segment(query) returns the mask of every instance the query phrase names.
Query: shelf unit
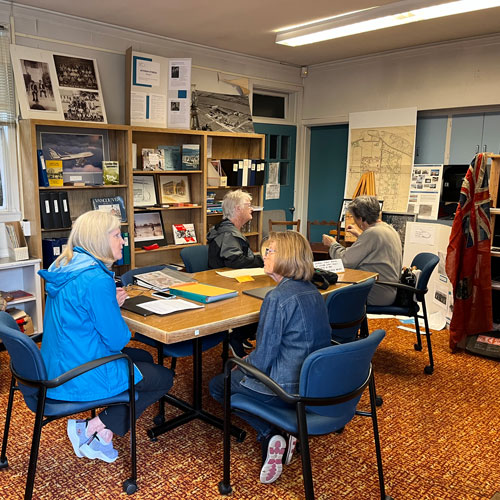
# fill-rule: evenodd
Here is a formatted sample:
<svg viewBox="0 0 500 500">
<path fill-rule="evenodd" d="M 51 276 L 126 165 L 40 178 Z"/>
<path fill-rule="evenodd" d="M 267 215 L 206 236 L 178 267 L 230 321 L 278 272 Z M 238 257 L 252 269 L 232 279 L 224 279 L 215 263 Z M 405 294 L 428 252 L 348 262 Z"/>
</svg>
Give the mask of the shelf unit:
<svg viewBox="0 0 500 500">
<path fill-rule="evenodd" d="M 29 253 L 32 258 L 42 259 L 42 238 L 59 238 L 69 234 L 70 229 L 41 229 L 40 198 L 41 191 L 67 191 L 72 221 L 82 213 L 92 209 L 91 198 L 122 196 L 126 209 L 128 222 L 122 224 L 123 231 L 129 233 L 130 254 L 131 260 L 130 266 L 121 266 L 115 270 L 120 273 L 132 268 L 163 263 L 174 263 L 181 264 L 180 251 L 185 245 L 174 245 L 172 224 L 194 223 L 198 244 L 206 244 L 207 220 L 212 224 L 213 218 L 206 215 L 207 163 L 210 159 L 263 159 L 265 150 L 265 136 L 261 134 L 248 134 L 139 127 L 32 119 L 20 121 L 20 160 L 22 175 L 22 189 L 24 204 L 24 216 L 31 224 L 31 235 L 28 239 Z M 120 168 L 119 185 L 85 186 L 39 187 L 38 176 L 37 151 L 40 147 L 40 131 L 51 131 L 59 133 L 103 133 L 107 139 L 109 153 L 104 159 L 118 161 Z M 158 187 L 158 175 L 182 175 L 188 177 L 190 186 L 190 198 L 195 207 L 133 207 L 133 180 L 135 175 L 152 175 Z M 142 167 L 142 148 L 156 149 L 161 145 L 181 145 L 197 143 L 200 147 L 200 170 L 156 171 L 133 170 L 133 162 Z M 147 251 L 141 248 L 135 248 L 134 235 L 134 214 L 149 210 L 161 211 L 167 244 L 155 250 Z M 247 236 L 253 250 L 259 250 L 262 234 L 262 212 L 256 212 Z M 263 186 L 242 187 L 253 195 L 253 204 L 263 205 Z M 133 160 L 133 144 L 135 144 L 138 157 Z"/>
<path fill-rule="evenodd" d="M 2 291 L 24 290 L 34 296 L 8 302 L 7 308 L 15 308 L 23 310 L 32 318 L 34 330 L 34 334 L 43 332 L 42 309 L 41 280 L 37 272 L 40 270 L 41 259 L 32 259 L 20 261 L 14 261 L 8 258 L 0 258 L 0 280 Z"/>
<path fill-rule="evenodd" d="M 131 146 L 130 137 L 130 128 L 126 126 L 42 120 L 20 120 L 20 160 L 22 175 L 22 189 L 24 204 L 24 216 L 31 224 L 31 236 L 27 238 L 30 256 L 39 259 L 43 259 L 42 248 L 42 238 L 60 238 L 69 234 L 70 228 L 52 229 L 41 229 L 40 193 L 46 191 L 54 192 L 61 191 L 67 191 L 71 218 L 73 220 L 81 214 L 92 209 L 91 198 L 111 197 L 119 195 L 123 197 L 127 212 L 127 221 L 133 221 L 133 212 L 130 194 L 128 172 Z M 120 170 L 120 179 L 118 185 L 44 187 L 39 187 L 37 149 L 40 149 L 40 135 L 41 131 L 60 133 L 85 134 L 102 133 L 104 137 L 106 159 L 119 161 Z M 128 223 L 122 223 L 122 229 L 130 233 Z"/>
<path fill-rule="evenodd" d="M 500 171 L 500 155 L 490 155 L 491 161 L 489 187 L 491 202 L 490 214 L 491 226 L 491 246 L 492 244 L 491 256 L 492 290 L 493 319 L 494 323 L 500 323 L 500 233 L 500 224 L 496 224 L 496 218 L 500 216 L 499 197 Z"/>
</svg>

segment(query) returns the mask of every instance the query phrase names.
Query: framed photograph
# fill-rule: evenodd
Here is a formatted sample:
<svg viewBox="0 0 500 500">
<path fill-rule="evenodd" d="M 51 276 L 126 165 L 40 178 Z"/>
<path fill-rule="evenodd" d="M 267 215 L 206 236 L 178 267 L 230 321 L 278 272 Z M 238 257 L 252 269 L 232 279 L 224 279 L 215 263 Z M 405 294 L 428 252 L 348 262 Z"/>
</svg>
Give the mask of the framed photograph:
<svg viewBox="0 0 500 500">
<path fill-rule="evenodd" d="M 190 223 L 184 224 L 173 224 L 172 229 L 174 238 L 174 242 L 176 245 L 181 244 L 189 244 L 197 242 L 194 224 Z"/>
<path fill-rule="evenodd" d="M 402 248 L 404 249 L 405 240 L 406 226 L 408 222 L 416 222 L 417 218 L 417 214 L 413 213 L 387 211 L 382 213 L 382 221 L 392 226 L 398 233 L 400 237 L 402 244 Z"/>
<path fill-rule="evenodd" d="M 26 119 L 34 118 L 42 119 L 63 120 L 62 106 L 53 58 L 51 52 L 23 46 L 11 45 L 10 50 L 17 93 L 19 100 L 22 117 Z"/>
<path fill-rule="evenodd" d="M 146 212 L 136 212 L 134 215 L 134 235 L 135 247 L 144 247 L 155 243 L 160 246 L 164 246 L 167 244 L 164 232 L 161 211 L 148 211 Z"/>
<path fill-rule="evenodd" d="M 159 175 L 159 187 L 160 201 L 162 204 L 177 203 L 190 203 L 191 201 L 190 195 L 189 180 L 187 175 Z"/>
<path fill-rule="evenodd" d="M 65 120 L 72 121 L 107 123 L 105 110 L 101 92 L 96 60 L 82 58 L 61 54 L 53 54 L 55 68 L 64 118 Z"/>
<path fill-rule="evenodd" d="M 108 160 L 108 138 L 107 131 L 99 130 L 87 130 L 85 134 L 79 131 L 71 132 L 57 132 L 52 128 L 50 132 L 41 129 L 39 141 L 45 160 L 61 160 L 63 164 L 63 176 L 64 184 L 84 183 L 86 185 L 103 185 L 103 177 L 102 160 Z"/>
<path fill-rule="evenodd" d="M 127 216 L 123 198 L 120 196 L 116 196 L 112 197 L 96 198 L 91 198 L 91 201 L 93 210 L 98 210 L 110 212 L 113 215 L 121 219 L 122 222 L 127 222 Z"/>
<path fill-rule="evenodd" d="M 133 203 L 134 207 L 147 207 L 156 205 L 158 203 L 156 193 L 154 177 L 153 175 L 133 175 Z"/>
</svg>

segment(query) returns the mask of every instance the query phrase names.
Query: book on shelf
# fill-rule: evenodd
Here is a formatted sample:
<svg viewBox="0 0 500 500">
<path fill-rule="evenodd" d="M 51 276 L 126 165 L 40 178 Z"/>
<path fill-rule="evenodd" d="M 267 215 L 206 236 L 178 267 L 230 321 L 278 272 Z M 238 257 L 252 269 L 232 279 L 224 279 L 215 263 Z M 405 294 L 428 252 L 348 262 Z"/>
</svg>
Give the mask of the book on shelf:
<svg viewBox="0 0 500 500">
<path fill-rule="evenodd" d="M 61 227 L 66 228 L 70 228 L 72 225 L 67 191 L 58 191 L 59 201 L 59 208 L 61 213 L 62 225 Z"/>
<path fill-rule="evenodd" d="M 33 298 L 35 296 L 31 293 L 23 290 L 14 290 L 12 291 L 8 291 L 3 293 L 6 294 L 9 299 L 8 301 L 19 301 L 23 299 Z"/>
<path fill-rule="evenodd" d="M 38 174 L 39 186 L 44 187 L 49 187 L 49 183 L 43 151 L 40 148 L 38 151 L 37 149 L 38 167 Z"/>
<path fill-rule="evenodd" d="M 181 153 L 181 147 L 177 145 L 161 145 L 157 148 L 163 151 L 164 159 L 164 170 L 169 171 L 182 170 Z"/>
<path fill-rule="evenodd" d="M 197 144 L 182 144 L 182 170 L 200 170 L 200 146 Z"/>
<path fill-rule="evenodd" d="M 115 264 L 118 266 L 125 265 L 130 265 L 131 262 L 130 257 L 131 259 L 130 252 L 129 233 L 127 232 L 122 232 L 122 238 L 124 242 L 122 249 L 122 258 L 118 260 Z"/>
<path fill-rule="evenodd" d="M 190 223 L 185 224 L 173 224 L 172 227 L 175 245 L 182 244 L 189 244 L 197 242 L 194 224 Z"/>
<path fill-rule="evenodd" d="M 164 170 L 165 164 L 164 150 L 160 149 L 142 148 L 142 160 L 143 162 L 142 166 L 144 171 Z"/>
<path fill-rule="evenodd" d="M 119 161 L 102 161 L 103 175 L 103 179 L 104 185 L 114 185 L 119 184 Z"/>
<path fill-rule="evenodd" d="M 166 291 L 171 287 L 177 285 L 197 282 L 189 274 L 180 272 L 169 268 L 162 269 L 162 270 L 138 274 L 134 276 L 134 280 L 135 284 L 151 289 L 159 291 Z"/>
<path fill-rule="evenodd" d="M 64 237 L 65 238 L 42 238 L 42 245 L 43 268 L 46 269 L 55 261 L 64 250 L 67 244 L 68 238 Z"/>
<path fill-rule="evenodd" d="M 93 210 L 99 210 L 109 212 L 119 218 L 123 222 L 127 222 L 127 216 L 126 212 L 123 198 L 120 196 L 113 196 L 115 197 L 92 198 L 91 199 L 92 206 Z"/>
<path fill-rule="evenodd" d="M 54 187 L 59 187 L 64 185 L 63 176 L 63 164 L 62 160 L 48 160 L 44 163 L 46 164 L 46 168 L 49 186 Z"/>
<path fill-rule="evenodd" d="M 238 292 L 235 290 L 228 289 L 211 285 L 199 283 L 189 283 L 170 287 L 170 292 L 175 295 L 203 303 L 210 303 L 238 296 Z"/>
</svg>

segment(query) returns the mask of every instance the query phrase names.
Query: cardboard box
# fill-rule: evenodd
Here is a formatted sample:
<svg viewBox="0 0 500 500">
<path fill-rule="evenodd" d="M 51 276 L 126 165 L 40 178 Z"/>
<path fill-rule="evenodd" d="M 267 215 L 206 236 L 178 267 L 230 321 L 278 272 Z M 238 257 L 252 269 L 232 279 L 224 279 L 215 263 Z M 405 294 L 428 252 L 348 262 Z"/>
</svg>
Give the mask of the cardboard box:
<svg viewBox="0 0 500 500">
<path fill-rule="evenodd" d="M 20 224 L 17 220 L 16 222 L 6 222 L 5 224 L 7 235 L 8 249 L 9 255 L 12 260 L 17 261 L 25 260 L 29 259 L 29 255 L 27 243 L 23 232 Z"/>
</svg>

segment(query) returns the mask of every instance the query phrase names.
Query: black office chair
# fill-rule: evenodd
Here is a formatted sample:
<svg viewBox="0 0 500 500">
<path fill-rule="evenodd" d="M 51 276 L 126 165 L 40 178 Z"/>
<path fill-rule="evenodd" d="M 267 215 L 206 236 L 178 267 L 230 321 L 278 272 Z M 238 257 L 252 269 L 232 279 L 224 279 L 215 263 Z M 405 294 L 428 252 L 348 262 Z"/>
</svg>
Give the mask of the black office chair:
<svg viewBox="0 0 500 500">
<path fill-rule="evenodd" d="M 171 370 L 175 373 L 177 358 L 189 357 L 193 355 L 193 340 L 188 340 L 171 344 L 164 344 L 139 333 L 135 332 L 133 339 L 146 344 L 157 348 L 158 360 L 158 364 L 164 365 L 164 357 L 171 357 Z M 202 337 L 201 342 L 202 352 L 209 350 L 222 342 L 223 346 L 222 359 L 224 364 L 228 357 L 228 332 L 225 331 Z M 134 278 L 137 274 L 158 271 L 168 266 L 162 265 L 155 265 L 131 270 L 122 275 L 121 279 L 123 286 L 127 286 L 133 283 Z M 154 420 L 155 424 L 160 424 L 164 422 L 164 401 L 163 397 L 160 401 L 160 411 L 158 415 Z M 207 259 L 207 267 L 208 265 L 208 257 Z"/>
<path fill-rule="evenodd" d="M 388 306 L 377 306 L 367 305 L 367 314 L 381 314 L 400 315 L 413 317 L 415 321 L 416 337 L 417 341 L 414 345 L 414 349 L 418 351 L 422 351 L 422 344 L 419 323 L 419 319 L 423 319 L 424 321 L 429 359 L 429 365 L 425 366 L 424 372 L 427 374 L 432 374 L 434 369 L 434 363 L 432 351 L 431 339 L 428 322 L 425 295 L 428 291 L 427 286 L 431 275 L 439 260 L 438 256 L 431 253 L 423 252 L 415 256 L 410 266 L 421 270 L 416 287 L 411 287 L 402 283 L 376 282 L 379 284 L 388 285 L 398 289 L 406 290 L 414 293 L 415 300 L 411 301 L 407 307 L 400 306 L 396 304 Z M 421 304 L 423 313 L 419 314 Z"/>
<path fill-rule="evenodd" d="M 36 413 L 24 499 L 28 500 L 32 499 L 42 427 L 48 423 L 57 419 L 102 407 L 125 403 L 129 405 L 129 412 L 131 435 L 131 477 L 123 482 L 123 490 L 128 494 L 132 494 L 137 490 L 136 449 L 136 435 L 134 369 L 133 363 L 127 355 L 122 353 L 102 358 L 80 365 L 52 380 L 47 380 L 47 371 L 39 349 L 30 336 L 20 332 L 14 319 L 7 312 L 0 312 L 0 338 L 8 350 L 11 359 L 10 368 L 12 373 L 0 459 L 0 469 L 9 467 L 6 452 L 15 391 L 20 390 L 29 409 Z M 54 400 L 46 397 L 47 389 L 58 387 L 70 380 L 97 367 L 122 358 L 127 359 L 129 376 L 129 386 L 128 390 L 109 398 L 99 400 L 75 402 Z"/>
<path fill-rule="evenodd" d="M 187 273 L 194 273 L 203 271 L 208 270 L 208 245 L 197 245 L 195 246 L 186 247 L 181 250 L 180 255 L 182 259 L 186 269 Z"/>
<path fill-rule="evenodd" d="M 223 479 L 219 484 L 219 493 L 226 495 L 232 492 L 230 481 L 230 435 L 231 409 L 253 414 L 296 437 L 300 443 L 305 494 L 307 500 L 314 500 L 314 494 L 308 437 L 328 434 L 339 431 L 352 420 L 355 415 L 368 416 L 372 418 L 381 500 L 393 500 L 385 492 L 381 453 L 376 412 L 374 379 L 371 364 L 371 360 L 378 346 L 386 334 L 383 330 L 377 330 L 368 337 L 352 343 L 335 345 L 315 351 L 306 358 L 302 366 L 300 376 L 299 394 L 289 394 L 270 378 L 259 370 L 238 358 L 230 358 L 225 366 L 224 435 L 224 466 Z M 230 395 L 231 371 L 232 365 L 236 365 L 242 370 L 260 381 L 282 400 L 294 406 L 291 409 L 273 406 L 243 394 Z M 370 403 L 370 411 L 358 411 L 356 408 L 362 394 L 369 385 Z"/>
</svg>

